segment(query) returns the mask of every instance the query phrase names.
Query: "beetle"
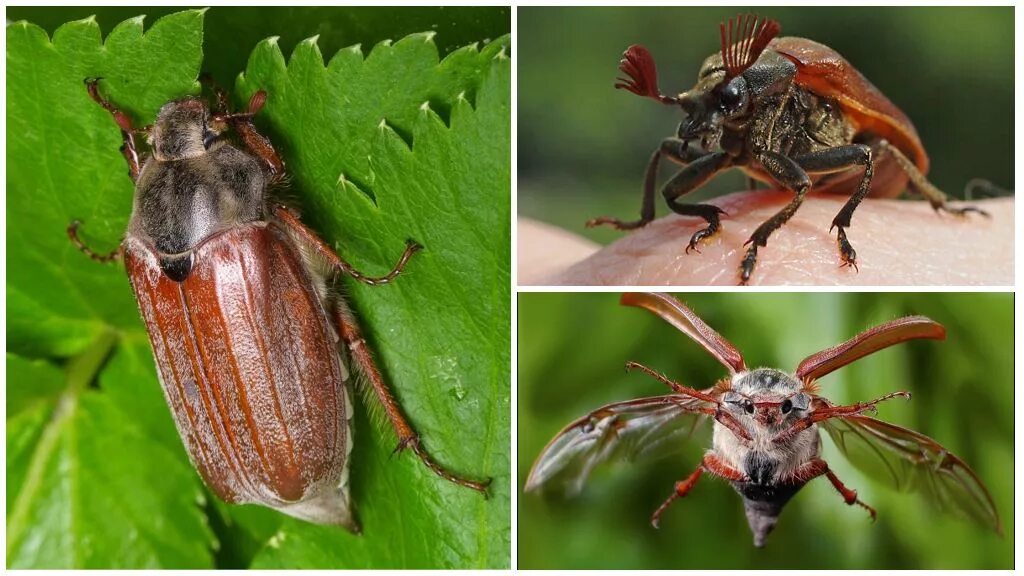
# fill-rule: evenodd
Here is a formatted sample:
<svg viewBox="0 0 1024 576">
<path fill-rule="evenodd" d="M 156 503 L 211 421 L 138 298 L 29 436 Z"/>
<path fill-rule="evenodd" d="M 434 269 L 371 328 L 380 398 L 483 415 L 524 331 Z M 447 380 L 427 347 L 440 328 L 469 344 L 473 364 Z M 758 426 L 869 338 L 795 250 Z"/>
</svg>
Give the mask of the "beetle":
<svg viewBox="0 0 1024 576">
<path fill-rule="evenodd" d="M 681 447 L 708 419 L 714 420 L 712 444 L 695 471 L 676 485 L 671 495 L 650 517 L 655 529 L 671 503 L 688 495 L 704 473 L 727 480 L 741 496 L 755 546 L 762 547 L 788 501 L 810 480 L 824 475 L 848 504 L 863 507 L 874 521 L 877 511 L 859 499 L 856 491 L 845 486 L 821 457 L 820 429 L 825 429 L 843 454 L 864 471 L 881 471 L 882 479 L 898 487 L 927 492 L 938 507 L 967 516 L 1001 534 L 1001 524 L 992 497 L 976 473 L 959 458 L 925 435 L 869 416 L 882 401 L 897 397 L 911 398 L 909 392 L 894 392 L 870 401 L 837 406 L 819 394 L 819 378 L 877 351 L 913 339 L 945 339 L 945 327 L 923 316 L 908 316 L 873 327 L 843 343 L 806 357 L 791 374 L 774 368 L 749 368 L 740 352 L 685 305 L 666 293 L 625 293 L 620 303 L 650 310 L 699 344 L 728 370 L 728 375 L 702 391 L 684 386 L 637 362 L 627 362 L 626 370 L 639 370 L 669 386 L 671 394 L 608 404 L 570 423 L 541 451 L 523 487 L 528 492 L 549 484 L 564 483 L 570 494 L 579 493 L 594 467 L 606 461 L 628 461 Z"/>
<path fill-rule="evenodd" d="M 851 195 L 833 220 L 842 266 L 857 268 L 856 252 L 845 234 L 854 212 L 865 196 L 891 197 L 907 188 L 924 196 L 935 210 L 962 216 L 971 212 L 987 215 L 976 207 L 950 207 L 945 194 L 926 179 L 929 159 L 911 120 L 841 55 L 824 45 L 804 38 L 776 37 L 782 29 L 776 21 L 747 14 L 720 24 L 720 51 L 704 60 L 695 87 L 674 97 L 659 92 L 655 62 L 649 51 L 639 44 L 629 47 L 619 65 L 624 75 L 614 87 L 682 109 L 687 116 L 678 127 L 676 136 L 664 139 L 647 165 L 640 220 L 626 221 L 606 216 L 588 220 L 587 227 L 607 225 L 619 230 L 639 229 L 655 219 L 654 195 L 659 163 L 663 157 L 685 166 L 660 189 L 670 209 L 679 214 L 703 218 L 708 225 L 693 234 L 685 251 L 695 250 L 719 231 L 722 209 L 710 204 L 685 204 L 678 200 L 724 170 L 739 167 L 749 178 L 791 191 L 796 195 L 785 207 L 755 229 L 745 244 L 747 250 L 739 269 L 740 284 L 747 284 L 754 270 L 759 247 L 765 247 L 769 236 L 793 216 L 810 190 Z"/>
<path fill-rule="evenodd" d="M 245 112 L 229 113 L 226 94 L 217 87 L 215 110 L 200 98 L 186 97 L 164 104 L 152 125 L 137 130 L 129 117 L 100 95 L 97 78 L 86 80 L 89 96 L 112 114 L 123 135 L 123 150 L 135 188 L 132 215 L 122 244 L 110 254 L 95 253 L 78 238 L 79 221 L 68 226 L 69 239 L 87 255 L 100 262 L 123 260 L 153 349 L 161 385 L 188 455 L 207 486 L 224 502 L 260 504 L 304 520 L 359 530 L 350 500 L 349 479 L 353 411 L 349 389 L 354 380 L 369 387 L 398 437 L 397 451 L 409 449 L 432 471 L 446 480 L 485 494 L 489 481 L 468 480 L 446 470 L 429 456 L 379 372 L 353 313 L 330 283 L 342 273 L 369 285 L 385 285 L 397 277 L 420 246 L 410 241 L 394 268 L 381 278 L 362 274 L 336 254 L 285 205 L 272 202 L 268 190 L 284 178 L 284 164 L 269 140 L 257 131 L 252 119 L 267 102 L 264 90 L 254 93 Z M 140 156 L 134 137 L 146 134 L 151 154 Z"/>
</svg>

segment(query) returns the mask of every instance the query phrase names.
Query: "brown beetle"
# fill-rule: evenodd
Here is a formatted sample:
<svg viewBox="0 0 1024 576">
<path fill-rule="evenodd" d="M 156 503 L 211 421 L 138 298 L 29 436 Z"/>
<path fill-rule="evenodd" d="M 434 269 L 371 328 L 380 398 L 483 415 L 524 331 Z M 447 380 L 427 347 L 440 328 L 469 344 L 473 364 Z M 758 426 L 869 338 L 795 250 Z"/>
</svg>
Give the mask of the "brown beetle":
<svg viewBox="0 0 1024 576">
<path fill-rule="evenodd" d="M 819 380 L 832 372 L 883 349 L 914 339 L 945 339 L 945 327 L 923 316 L 908 316 L 877 325 L 840 344 L 806 357 L 792 373 L 772 368 L 749 368 L 743 356 L 732 344 L 671 295 L 660 293 L 625 293 L 620 303 L 647 309 L 689 336 L 726 368 L 729 374 L 707 389 L 686 387 L 639 363 L 626 362 L 626 370 L 637 369 L 669 386 L 671 394 L 617 402 L 597 409 L 569 424 L 547 444 L 531 470 L 523 490 L 531 491 L 547 484 L 564 484 L 570 494 L 579 492 L 595 467 L 606 461 L 632 461 L 676 448 L 709 420 L 714 420 L 712 443 L 694 472 L 676 484 L 672 493 L 650 518 L 654 528 L 672 503 L 688 495 L 704 473 L 728 481 L 741 497 L 755 546 L 763 547 L 785 505 L 810 481 L 824 475 L 847 505 L 863 507 L 874 521 L 877 512 L 838 478 L 821 455 L 821 429 L 828 433 L 839 451 L 855 465 L 899 489 L 911 489 L 925 494 L 937 508 L 965 517 L 1001 534 L 1002 526 L 995 503 L 979 476 L 963 461 L 933 439 L 917 432 L 867 416 L 879 403 L 895 397 L 911 398 L 909 392 L 894 392 L 870 401 L 837 406 L 819 394 Z"/>
<path fill-rule="evenodd" d="M 765 246 L 770 235 L 792 217 L 810 190 L 852 195 L 833 220 L 843 266 L 857 266 L 856 253 L 846 236 L 854 210 L 868 194 L 885 197 L 898 194 L 907 187 L 925 197 L 934 209 L 960 215 L 970 212 L 985 213 L 974 207 L 950 208 L 945 194 L 926 179 L 929 159 L 910 120 L 855 68 L 833 49 L 804 38 L 775 38 L 781 29 L 777 22 L 747 14 L 720 26 L 720 51 L 705 60 L 693 89 L 673 97 L 659 92 L 654 59 L 643 45 L 630 46 L 619 67 L 626 77 L 615 86 L 668 105 L 679 105 L 688 116 L 679 126 L 676 137 L 664 139 L 647 166 L 640 220 L 630 222 L 604 216 L 590 220 L 586 226 L 609 225 L 622 231 L 643 227 L 655 217 L 654 195 L 659 161 L 663 157 L 686 166 L 660 189 L 670 208 L 678 214 L 701 217 L 709 224 L 691 237 L 686 253 L 719 231 L 721 209 L 711 204 L 683 204 L 677 198 L 698 188 L 721 171 L 738 166 L 751 178 L 795 192 L 793 200 L 753 232 L 740 268 L 740 282 L 747 283 L 755 267 L 758 248 Z"/>
<path fill-rule="evenodd" d="M 267 199 L 268 187 L 283 176 L 283 163 L 268 140 L 257 132 L 251 118 L 265 105 L 266 93 L 256 92 L 245 113 L 227 113 L 225 93 L 217 89 L 217 109 L 212 112 L 203 100 L 188 97 L 163 105 L 153 126 L 135 130 L 129 118 L 100 96 L 96 80 L 88 80 L 89 95 L 113 115 L 124 136 L 123 152 L 136 185 L 133 212 L 125 238 L 119 249 L 105 256 L 92 251 L 77 238 L 78 221 L 68 228 L 69 237 L 84 252 L 97 261 L 123 259 L 151 341 L 163 390 L 190 458 L 208 486 L 227 503 L 257 503 L 311 522 L 340 525 L 358 531 L 349 496 L 349 456 L 352 446 L 351 367 L 371 386 L 399 438 L 398 450 L 410 448 L 428 468 L 446 480 L 485 493 L 488 482 L 468 481 L 445 470 L 431 459 L 380 375 L 351 310 L 328 285 L 334 274 L 344 273 L 373 286 L 394 280 L 419 246 L 410 242 L 394 269 L 383 277 L 364 276 L 339 257 L 288 209 Z M 137 133 L 147 133 L 152 154 L 139 157 L 134 138 Z M 236 134 L 243 147 L 228 142 L 229 128 Z"/>
</svg>

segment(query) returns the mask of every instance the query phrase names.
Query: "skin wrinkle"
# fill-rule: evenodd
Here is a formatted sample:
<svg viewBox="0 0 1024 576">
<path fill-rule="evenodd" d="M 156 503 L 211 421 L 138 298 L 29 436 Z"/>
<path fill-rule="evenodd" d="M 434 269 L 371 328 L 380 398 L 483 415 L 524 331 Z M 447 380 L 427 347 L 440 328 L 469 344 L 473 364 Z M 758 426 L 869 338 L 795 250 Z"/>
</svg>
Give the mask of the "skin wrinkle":
<svg viewBox="0 0 1024 576">
<path fill-rule="evenodd" d="M 859 271 L 841 267 L 834 230 L 829 234 L 830 223 L 847 198 L 839 195 L 811 195 L 789 223 L 773 234 L 761 252 L 750 284 L 775 285 L 796 284 L 827 285 L 1011 285 L 1013 280 L 1013 198 L 999 198 L 970 202 L 992 214 L 990 219 L 973 214 L 962 217 L 933 211 L 926 201 L 914 200 L 866 199 L 855 214 L 848 235 L 858 254 Z M 684 254 L 691 234 L 704 225 L 699 218 L 672 215 L 656 220 L 643 229 L 622 235 L 618 240 L 554 274 L 532 275 L 531 261 L 519 261 L 520 285 L 736 285 L 743 245 L 756 226 L 768 218 L 791 198 L 791 193 L 767 190 L 734 193 L 711 201 L 726 211 L 722 231 L 697 253 Z M 557 251 L 558 241 L 552 237 L 548 249 Z"/>
</svg>

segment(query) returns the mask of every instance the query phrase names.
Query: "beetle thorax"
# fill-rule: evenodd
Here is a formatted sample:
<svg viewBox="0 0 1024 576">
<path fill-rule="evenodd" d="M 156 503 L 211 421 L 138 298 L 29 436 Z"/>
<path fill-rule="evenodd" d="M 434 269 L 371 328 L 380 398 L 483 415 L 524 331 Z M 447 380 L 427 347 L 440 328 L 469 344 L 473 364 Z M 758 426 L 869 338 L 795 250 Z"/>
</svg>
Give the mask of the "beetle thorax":
<svg viewBox="0 0 1024 576">
<path fill-rule="evenodd" d="M 723 396 L 723 410 L 727 411 L 750 436 L 750 441 L 739 438 L 735 432 L 717 421 L 714 426 L 713 451 L 731 466 L 749 476 L 755 483 L 766 484 L 783 483 L 791 479 L 796 470 L 819 453 L 819 436 L 816 426 L 812 426 L 782 443 L 775 442 L 776 437 L 798 420 L 809 415 L 809 396 L 804 392 L 802 383 L 790 375 L 776 369 L 760 368 L 733 376 L 732 389 Z"/>
<path fill-rule="evenodd" d="M 758 102 L 757 107 L 746 129 L 746 149 L 755 155 L 760 151 L 769 150 L 789 156 L 795 156 L 824 150 L 851 143 L 856 131 L 837 102 L 817 95 L 803 87 L 793 84 L 783 93 L 768 97 Z"/>
<path fill-rule="evenodd" d="M 180 281 L 187 277 L 191 266 L 191 252 L 204 241 L 218 233 L 246 223 L 262 220 L 264 213 L 264 196 L 267 180 L 265 173 L 254 157 L 227 143 L 214 142 L 209 149 L 196 156 L 174 160 L 164 160 L 154 157 L 145 162 L 137 182 L 132 218 L 129 225 L 128 236 L 139 240 L 159 253 L 164 271 L 173 279 Z"/>
</svg>

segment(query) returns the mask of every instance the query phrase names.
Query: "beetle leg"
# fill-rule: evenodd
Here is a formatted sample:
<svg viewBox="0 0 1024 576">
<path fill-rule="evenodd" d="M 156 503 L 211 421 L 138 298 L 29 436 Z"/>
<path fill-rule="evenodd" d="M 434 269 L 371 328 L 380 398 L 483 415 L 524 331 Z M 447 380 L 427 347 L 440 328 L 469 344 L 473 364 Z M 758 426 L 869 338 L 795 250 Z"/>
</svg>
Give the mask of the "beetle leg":
<svg viewBox="0 0 1024 576">
<path fill-rule="evenodd" d="M 291 210 L 281 205 L 276 205 L 272 207 L 272 214 L 294 234 L 300 238 L 304 244 L 315 251 L 333 267 L 347 274 L 356 280 L 369 285 L 379 285 L 388 283 L 395 279 L 404 269 L 411 256 L 423 247 L 413 241 L 407 241 L 405 250 L 392 270 L 383 276 L 375 277 L 365 275 L 357 270 L 350 264 L 342 259 L 310 229 L 305 226 Z"/>
<path fill-rule="evenodd" d="M 81 225 L 80 220 L 73 220 L 67 228 L 67 234 L 71 242 L 82 252 L 95 261 L 101 263 L 106 263 L 120 259 L 123 250 L 120 246 L 116 249 L 106 254 L 97 253 L 87 246 L 78 236 L 78 230 Z"/>
<path fill-rule="evenodd" d="M 138 132 L 149 132 L 150 126 L 139 129 L 134 128 L 129 116 L 115 107 L 112 103 L 105 99 L 99 94 L 98 87 L 99 78 L 87 78 L 85 82 L 90 97 L 111 114 L 121 130 L 124 142 L 121 148 L 121 152 L 129 166 L 129 175 L 133 182 L 137 180 L 140 170 L 140 159 L 133 135 Z"/>
<path fill-rule="evenodd" d="M 633 369 L 637 369 L 658 380 L 666 385 L 676 393 L 687 396 L 716 405 L 720 403 L 718 399 L 693 388 L 688 387 L 670 380 L 665 376 L 648 367 L 633 361 L 627 361 L 626 366 L 627 372 Z"/>
<path fill-rule="evenodd" d="M 238 135 L 247 149 L 261 159 L 270 173 L 272 180 L 276 180 L 283 177 L 284 171 L 284 163 L 273 147 L 269 139 L 258 131 L 253 121 L 253 117 L 262 109 L 266 101 L 267 93 L 263 90 L 259 90 L 253 94 L 245 112 L 235 113 L 227 113 L 226 95 L 218 88 L 214 88 L 217 92 L 217 108 L 224 107 L 222 112 L 213 116 L 212 121 L 227 123 Z"/>
<path fill-rule="evenodd" d="M 837 240 L 843 265 L 856 268 L 856 253 L 846 236 L 845 229 L 850 226 L 853 212 L 869 192 L 874 172 L 874 165 L 871 148 L 863 144 L 849 144 L 799 156 L 793 158 L 806 172 L 813 174 L 822 174 L 840 172 L 856 166 L 864 166 L 864 173 L 858 188 L 834 218 L 830 230 L 838 227 Z"/>
<path fill-rule="evenodd" d="M 701 186 L 717 174 L 732 165 L 732 157 L 724 152 L 713 152 L 696 158 L 666 183 L 662 189 L 662 194 L 670 208 L 677 214 L 691 216 L 698 216 L 704 219 L 709 225 L 693 234 L 685 251 L 697 250 L 700 243 L 716 234 L 720 228 L 719 215 L 725 213 L 722 209 L 710 204 L 687 204 L 679 202 L 677 198 Z"/>
<path fill-rule="evenodd" d="M 749 481 L 748 477 L 742 472 L 732 467 L 713 452 L 709 452 L 705 455 L 697 469 L 685 480 L 676 483 L 674 492 L 669 497 L 654 513 L 651 518 L 651 523 L 654 528 L 658 528 L 661 516 L 674 501 L 684 497 L 690 492 L 704 472 L 731 481 Z"/>
<path fill-rule="evenodd" d="M 586 224 L 588 228 L 607 225 L 619 230 L 631 230 L 643 227 L 655 219 L 655 192 L 659 162 L 662 156 L 681 164 L 686 165 L 701 157 L 704 153 L 691 147 L 688 142 L 675 138 L 666 138 L 652 155 L 646 168 L 640 219 L 635 221 L 623 221 L 616 218 L 603 216 L 589 220 Z"/>
<path fill-rule="evenodd" d="M 950 208 L 947 204 L 947 196 L 939 189 L 930 182 L 926 178 L 917 168 L 900 150 L 884 139 L 878 142 L 879 149 L 891 154 L 899 166 L 908 175 L 910 188 L 925 197 L 936 211 L 943 211 L 960 217 L 972 212 L 989 218 L 988 213 L 978 208 L 970 206 L 958 208 Z"/>
<path fill-rule="evenodd" d="M 758 157 L 758 161 L 771 176 L 782 185 L 796 193 L 794 199 L 782 209 L 758 227 L 744 245 L 750 245 L 740 267 L 741 285 L 746 285 L 755 267 L 758 247 L 766 246 L 768 237 L 790 219 L 802 203 L 807 192 L 812 184 L 807 172 L 791 158 L 772 151 L 765 151 Z"/>
<path fill-rule="evenodd" d="M 596 217 L 587 221 L 584 227 L 591 228 L 606 225 L 610 226 L 617 230 L 624 231 L 637 229 L 645 226 L 655 218 L 654 191 L 658 166 L 661 155 L 660 148 L 652 154 L 645 172 L 645 180 L 640 219 L 635 221 L 625 221 L 609 216 Z"/>
<path fill-rule="evenodd" d="M 486 496 L 486 490 L 492 479 L 481 482 L 465 479 L 450 472 L 433 460 L 423 447 L 418 436 L 403 414 L 399 404 L 385 382 L 367 346 L 353 315 L 348 310 L 338 306 L 335 313 L 339 334 L 349 351 L 353 363 L 370 384 L 398 439 L 398 443 L 395 452 L 410 448 L 425 466 L 440 477 L 459 485 L 481 492 Z"/>
<path fill-rule="evenodd" d="M 867 510 L 873 522 L 876 518 L 877 514 L 874 508 L 866 504 L 857 498 L 857 491 L 847 488 L 830 469 L 825 461 L 819 458 L 815 458 L 803 465 L 794 472 L 790 481 L 796 483 L 804 483 L 820 476 L 825 475 L 837 491 L 842 495 L 844 500 L 847 505 L 857 505 L 862 507 Z"/>
<path fill-rule="evenodd" d="M 660 505 L 652 515 L 650 521 L 653 528 L 658 529 L 661 516 L 675 500 L 685 497 L 694 487 L 704 471 L 704 465 L 703 463 L 685 480 L 676 482 L 673 493 Z"/>
<path fill-rule="evenodd" d="M 698 390 L 679 384 L 650 368 L 638 363 L 630 361 L 626 363 L 626 370 L 638 369 L 665 384 L 677 394 L 696 399 L 714 405 L 695 409 L 697 411 L 712 417 L 731 431 L 741 440 L 749 442 L 753 439 L 743 426 L 729 413 L 723 411 L 719 399 Z"/>
</svg>

